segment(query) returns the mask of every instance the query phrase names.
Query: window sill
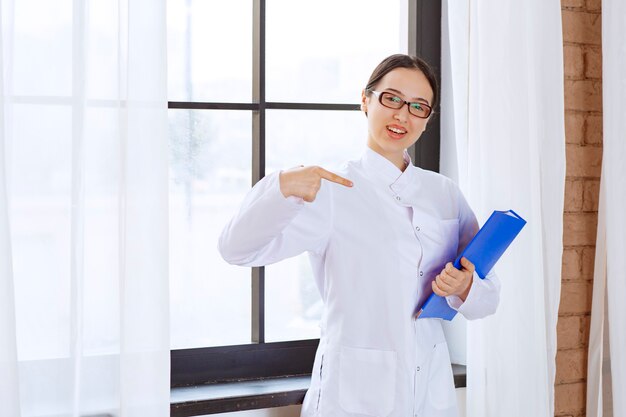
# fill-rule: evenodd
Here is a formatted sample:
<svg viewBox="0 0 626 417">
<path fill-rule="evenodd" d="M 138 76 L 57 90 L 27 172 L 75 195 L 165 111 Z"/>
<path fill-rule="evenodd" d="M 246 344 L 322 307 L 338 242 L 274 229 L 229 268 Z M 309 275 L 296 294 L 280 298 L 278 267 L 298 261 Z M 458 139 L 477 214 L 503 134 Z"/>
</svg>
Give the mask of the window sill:
<svg viewBox="0 0 626 417">
<path fill-rule="evenodd" d="M 249 381 L 223 383 L 171 388 L 171 417 L 186 417 L 220 413 L 286 406 L 291 405 L 301 404 L 310 383 L 310 376 L 294 376 L 288 377 Z M 466 386 L 466 367 L 461 365 L 453 365 L 454 380 L 456 388 L 462 388 Z"/>
</svg>

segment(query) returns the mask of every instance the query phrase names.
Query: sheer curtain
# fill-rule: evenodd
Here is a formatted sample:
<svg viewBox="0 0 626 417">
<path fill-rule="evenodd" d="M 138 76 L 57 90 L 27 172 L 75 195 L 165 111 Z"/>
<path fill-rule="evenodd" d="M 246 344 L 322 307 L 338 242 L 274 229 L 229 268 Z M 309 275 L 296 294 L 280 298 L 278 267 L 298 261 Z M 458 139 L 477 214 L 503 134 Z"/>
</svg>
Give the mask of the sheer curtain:
<svg viewBox="0 0 626 417">
<path fill-rule="evenodd" d="M 2 69 L 0 87 L 0 392 L 1 414 L 10 417 L 48 417 L 98 415 L 124 416 L 169 416 L 168 216 L 168 193 L 165 1 L 146 0 L 120 1 L 90 0 L 0 0 Z"/>
<path fill-rule="evenodd" d="M 626 104 L 626 45 L 623 34 L 623 28 L 626 23 L 626 4 L 620 0 L 602 0 L 603 103 L 603 154 L 597 239 L 596 250 L 588 366 L 587 415 L 591 417 L 626 417 L 626 399 L 623 394 L 626 383 L 626 359 L 623 354 L 626 349 L 626 310 L 623 305 L 626 294 L 626 281 L 623 276 L 626 269 L 626 259 L 623 252 L 626 247 L 626 223 L 623 213 L 626 202 L 626 189 L 624 185 L 626 170 L 624 163 L 626 156 L 626 144 L 624 140 Z"/>
<path fill-rule="evenodd" d="M 555 374 L 556 328 L 560 289 L 565 171 L 565 146 L 561 6 L 559 1 L 536 0 L 521 2 L 486 0 L 463 2 L 448 0 L 443 5 L 442 104 L 442 170 L 456 178 L 482 224 L 493 210 L 513 209 L 529 222 L 496 267 L 502 282 L 501 303 L 495 316 L 468 323 L 468 363 L 467 416 L 472 417 L 528 416 L 550 417 L 554 415 L 553 387 Z"/>
</svg>

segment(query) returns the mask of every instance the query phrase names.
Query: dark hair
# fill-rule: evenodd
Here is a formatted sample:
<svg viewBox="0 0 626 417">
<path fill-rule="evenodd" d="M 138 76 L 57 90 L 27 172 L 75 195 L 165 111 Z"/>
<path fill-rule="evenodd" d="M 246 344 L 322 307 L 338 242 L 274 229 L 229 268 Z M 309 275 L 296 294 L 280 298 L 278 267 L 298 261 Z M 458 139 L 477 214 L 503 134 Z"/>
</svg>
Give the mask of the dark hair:
<svg viewBox="0 0 626 417">
<path fill-rule="evenodd" d="M 438 102 L 438 85 L 435 73 L 428 63 L 418 57 L 404 54 L 394 54 L 381 61 L 372 73 L 365 89 L 366 94 L 369 94 L 371 90 L 373 90 L 378 82 L 388 73 L 397 68 L 403 68 L 416 69 L 422 72 L 427 79 L 433 91 L 433 97 L 431 106 L 434 110 Z"/>
</svg>

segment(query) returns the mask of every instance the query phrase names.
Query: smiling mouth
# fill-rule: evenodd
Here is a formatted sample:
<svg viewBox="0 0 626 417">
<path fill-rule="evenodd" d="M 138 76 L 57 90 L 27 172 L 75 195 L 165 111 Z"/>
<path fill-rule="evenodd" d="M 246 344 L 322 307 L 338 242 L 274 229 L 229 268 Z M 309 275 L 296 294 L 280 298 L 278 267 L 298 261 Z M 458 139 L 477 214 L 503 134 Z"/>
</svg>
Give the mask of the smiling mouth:
<svg viewBox="0 0 626 417">
<path fill-rule="evenodd" d="M 403 134 L 407 133 L 407 131 L 403 129 L 398 128 L 389 126 L 387 126 L 387 129 L 392 132 L 398 134 Z"/>
</svg>

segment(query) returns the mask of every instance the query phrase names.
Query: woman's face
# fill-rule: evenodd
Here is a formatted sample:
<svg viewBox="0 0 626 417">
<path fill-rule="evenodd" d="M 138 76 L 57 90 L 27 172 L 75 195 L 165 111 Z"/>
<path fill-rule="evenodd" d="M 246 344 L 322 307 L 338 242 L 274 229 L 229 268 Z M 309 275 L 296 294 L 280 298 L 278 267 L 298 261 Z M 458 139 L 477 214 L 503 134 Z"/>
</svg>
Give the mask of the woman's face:
<svg viewBox="0 0 626 417">
<path fill-rule="evenodd" d="M 393 109 L 383 106 L 376 95 L 372 93 L 367 96 L 363 91 L 362 100 L 362 110 L 367 112 L 368 122 L 368 138 L 367 145 L 372 149 L 392 161 L 402 157 L 404 151 L 418 140 L 425 128 L 429 119 L 423 119 L 410 114 L 407 104 L 398 109 Z M 413 102 L 420 102 L 430 106 L 433 99 L 433 91 L 425 75 L 417 69 L 397 68 L 388 73 L 379 81 L 374 90 L 380 92 L 390 92 L 406 101 Z"/>
</svg>

